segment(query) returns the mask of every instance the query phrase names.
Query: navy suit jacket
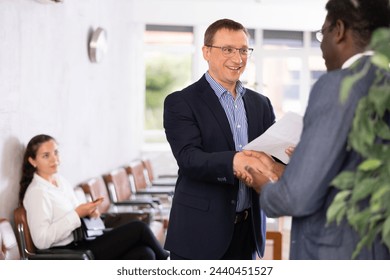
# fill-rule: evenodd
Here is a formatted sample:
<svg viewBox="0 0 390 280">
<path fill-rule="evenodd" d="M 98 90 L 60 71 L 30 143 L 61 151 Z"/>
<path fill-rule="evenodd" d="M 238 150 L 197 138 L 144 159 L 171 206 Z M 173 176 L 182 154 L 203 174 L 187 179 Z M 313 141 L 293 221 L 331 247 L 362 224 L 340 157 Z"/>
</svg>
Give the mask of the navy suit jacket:
<svg viewBox="0 0 390 280">
<path fill-rule="evenodd" d="M 330 204 L 339 190 L 331 186 L 331 182 L 340 172 L 348 170 L 355 170 L 362 161 L 361 157 L 351 150 L 347 150 L 347 140 L 357 104 L 362 97 L 366 96 L 378 70 L 375 66 L 369 64 L 369 71 L 353 88 L 348 99 L 344 104 L 340 102 L 340 89 L 343 79 L 351 75 L 357 70 L 361 69 L 368 60 L 365 56 L 359 60 L 356 67 L 330 72 L 322 76 L 314 86 L 311 92 L 307 109 L 304 118 L 304 126 L 300 141 L 281 179 L 277 183 L 265 185 L 261 193 L 261 205 L 268 217 L 293 216 L 291 238 L 290 259 L 350 259 L 355 248 L 360 239 L 356 231 L 344 220 L 339 226 L 335 222 L 327 226 L 326 213 Z M 378 238 L 370 250 L 365 247 L 357 258 L 361 259 L 390 259 L 389 251 Z"/>
<path fill-rule="evenodd" d="M 166 241 L 165 248 L 182 257 L 189 259 L 220 259 L 228 248 L 233 234 L 238 186 L 238 181 L 233 174 L 233 158 L 236 152 L 232 133 L 225 112 L 212 88 L 211 88 L 204 75 L 200 80 L 181 91 L 175 92 L 169 95 L 164 102 L 164 126 L 167 138 L 179 167 L 179 174 L 174 195 Z M 243 98 L 247 115 L 248 127 L 248 140 L 250 141 L 262 134 L 275 120 L 272 106 L 268 98 L 246 88 L 246 92 Z M 265 241 L 265 217 L 259 207 L 258 195 L 252 191 L 253 227 L 258 255 L 263 256 Z"/>
</svg>

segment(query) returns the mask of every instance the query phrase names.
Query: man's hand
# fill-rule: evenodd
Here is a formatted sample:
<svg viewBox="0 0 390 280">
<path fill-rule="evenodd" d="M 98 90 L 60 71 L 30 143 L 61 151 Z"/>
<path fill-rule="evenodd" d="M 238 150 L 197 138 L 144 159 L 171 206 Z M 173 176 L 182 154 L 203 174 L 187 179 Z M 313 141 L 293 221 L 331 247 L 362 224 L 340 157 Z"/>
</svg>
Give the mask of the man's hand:
<svg viewBox="0 0 390 280">
<path fill-rule="evenodd" d="M 242 180 L 246 183 L 250 185 L 252 184 L 253 177 L 248 171 L 248 166 L 252 167 L 256 171 L 261 173 L 272 181 L 276 181 L 279 178 L 277 174 L 273 171 L 274 167 L 274 160 L 268 155 L 262 152 L 248 151 L 242 151 L 244 152 L 239 152 L 234 156 L 233 163 L 233 168 L 235 176 Z"/>
<path fill-rule="evenodd" d="M 243 181 L 246 185 L 255 189 L 260 194 L 261 189 L 266 183 L 271 182 L 277 181 L 282 175 L 284 171 L 284 165 L 277 162 L 270 156 L 264 152 L 260 152 L 254 151 L 246 150 L 235 155 L 235 160 L 237 156 L 237 165 L 234 164 L 234 169 L 236 177 Z M 244 170 L 242 172 L 242 165 Z"/>
<path fill-rule="evenodd" d="M 262 173 L 256 170 L 250 166 L 246 166 L 246 171 L 250 174 L 251 178 L 251 181 L 245 180 L 244 181 L 245 184 L 249 187 L 253 188 L 256 192 L 260 194 L 261 190 L 262 190 L 263 186 L 270 182 L 273 182 L 273 180 L 271 180 Z"/>
<path fill-rule="evenodd" d="M 291 157 L 295 150 L 295 146 L 289 146 L 285 151 L 286 154 L 291 158 Z"/>
<path fill-rule="evenodd" d="M 254 171 L 259 171 L 263 173 L 264 175 L 269 177 L 270 181 L 277 181 L 282 175 L 284 171 L 285 167 L 285 165 L 281 163 L 277 162 L 269 155 L 263 152 L 256 151 L 250 150 L 244 150 L 243 153 L 248 156 L 257 158 L 262 163 L 258 166 L 253 166 L 249 164 L 246 165 L 248 165 L 254 169 Z M 292 156 L 293 151 L 292 149 L 291 154 Z"/>
</svg>

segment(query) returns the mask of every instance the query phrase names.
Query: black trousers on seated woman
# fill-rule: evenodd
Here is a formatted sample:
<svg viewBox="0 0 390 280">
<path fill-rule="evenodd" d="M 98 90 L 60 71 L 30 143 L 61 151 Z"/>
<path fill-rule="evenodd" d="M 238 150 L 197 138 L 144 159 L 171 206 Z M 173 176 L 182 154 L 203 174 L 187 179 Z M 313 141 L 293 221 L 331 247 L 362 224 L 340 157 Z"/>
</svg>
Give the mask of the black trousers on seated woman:
<svg viewBox="0 0 390 280">
<path fill-rule="evenodd" d="M 115 228 L 107 232 L 93 240 L 88 240 L 63 246 L 60 248 L 91 250 L 94 255 L 95 259 L 106 260 L 155 260 L 153 259 L 161 260 L 168 259 L 169 253 L 162 248 L 162 247 L 147 224 L 140 221 L 133 221 Z"/>
</svg>

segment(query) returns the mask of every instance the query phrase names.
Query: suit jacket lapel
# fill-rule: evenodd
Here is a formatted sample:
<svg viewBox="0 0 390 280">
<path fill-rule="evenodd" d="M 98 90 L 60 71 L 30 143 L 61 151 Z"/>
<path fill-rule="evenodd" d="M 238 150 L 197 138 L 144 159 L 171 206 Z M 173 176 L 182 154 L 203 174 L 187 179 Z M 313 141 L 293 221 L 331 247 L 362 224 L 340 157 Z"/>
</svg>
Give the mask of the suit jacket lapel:
<svg viewBox="0 0 390 280">
<path fill-rule="evenodd" d="M 199 97 L 203 99 L 205 103 L 208 108 L 214 115 L 216 120 L 222 129 L 228 142 L 231 149 L 235 151 L 235 146 L 233 136 L 226 114 L 219 101 L 216 95 L 205 78 L 205 75 L 198 81 L 199 89 Z"/>
</svg>

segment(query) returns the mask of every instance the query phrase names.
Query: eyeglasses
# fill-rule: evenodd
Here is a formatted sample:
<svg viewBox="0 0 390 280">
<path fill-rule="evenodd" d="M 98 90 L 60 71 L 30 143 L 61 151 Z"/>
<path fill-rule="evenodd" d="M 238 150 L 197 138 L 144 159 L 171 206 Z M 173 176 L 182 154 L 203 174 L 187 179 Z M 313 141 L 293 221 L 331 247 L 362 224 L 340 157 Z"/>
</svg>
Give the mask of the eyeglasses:
<svg viewBox="0 0 390 280">
<path fill-rule="evenodd" d="M 254 49 L 252 48 L 240 48 L 228 47 L 224 47 L 209 45 L 205 45 L 208 47 L 212 48 L 216 48 L 221 49 L 222 53 L 225 57 L 233 57 L 235 54 L 237 50 L 241 56 L 245 57 L 249 57 L 252 53 Z"/>
<path fill-rule="evenodd" d="M 323 35 L 325 31 L 331 27 L 331 25 L 328 26 L 323 28 L 317 31 L 315 31 L 315 35 L 317 40 L 321 43 L 323 39 L 324 35 Z"/>
</svg>

